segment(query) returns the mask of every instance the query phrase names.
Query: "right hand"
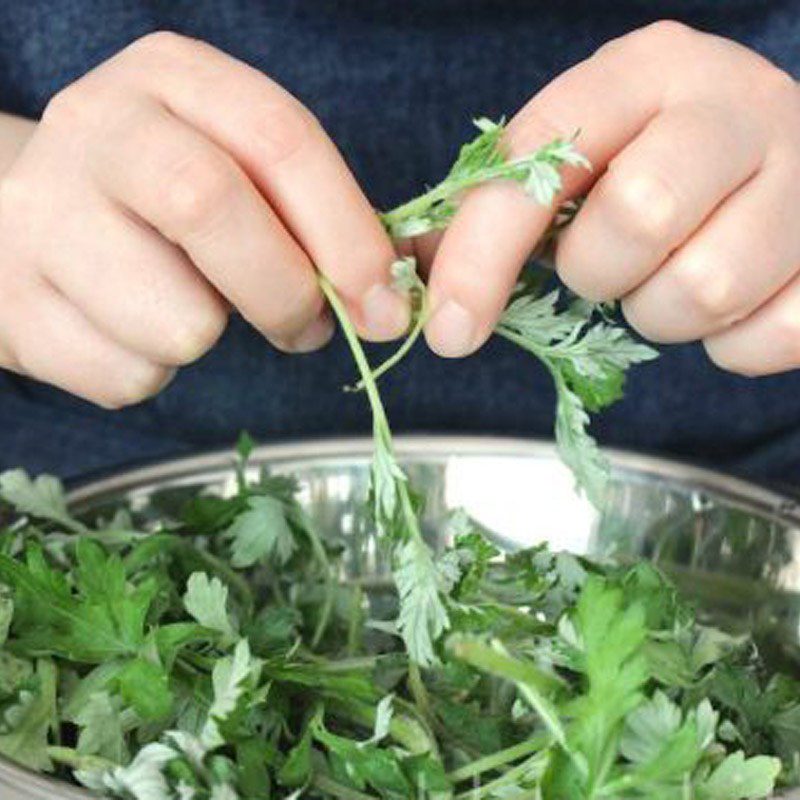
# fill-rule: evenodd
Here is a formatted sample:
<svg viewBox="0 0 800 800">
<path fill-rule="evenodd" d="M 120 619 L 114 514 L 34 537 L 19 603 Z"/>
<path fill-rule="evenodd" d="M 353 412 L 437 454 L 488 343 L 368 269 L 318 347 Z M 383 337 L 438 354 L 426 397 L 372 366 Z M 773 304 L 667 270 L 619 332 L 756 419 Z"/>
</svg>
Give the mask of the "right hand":
<svg viewBox="0 0 800 800">
<path fill-rule="evenodd" d="M 389 268 L 395 256 L 392 244 L 338 151 L 311 114 L 293 97 L 262 74 L 203 43 L 165 32 L 142 38 L 54 97 L 24 148 L 0 182 L 0 365 L 55 385 L 105 407 L 118 408 L 144 399 L 162 389 L 177 367 L 199 358 L 222 335 L 231 305 L 283 351 L 308 351 L 324 345 L 333 326 L 317 285 L 315 267 L 325 274 L 341 293 L 362 336 L 380 341 L 401 335 L 408 322 L 407 302 L 392 290 Z"/>
</svg>

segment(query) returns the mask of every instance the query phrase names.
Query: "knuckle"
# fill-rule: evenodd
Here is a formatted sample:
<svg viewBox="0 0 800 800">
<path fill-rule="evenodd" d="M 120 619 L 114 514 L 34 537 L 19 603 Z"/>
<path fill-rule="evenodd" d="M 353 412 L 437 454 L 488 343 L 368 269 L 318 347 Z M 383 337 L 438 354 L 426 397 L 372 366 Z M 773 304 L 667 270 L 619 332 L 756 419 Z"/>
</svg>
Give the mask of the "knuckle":
<svg viewBox="0 0 800 800">
<path fill-rule="evenodd" d="M 677 193 L 670 182 L 654 172 L 637 172 L 627 175 L 623 174 L 623 170 L 616 170 L 612 167 L 602 189 L 602 202 L 608 206 L 608 212 L 614 224 L 628 236 L 646 247 L 656 249 L 671 244 L 679 229 L 681 203 Z"/>
<path fill-rule="evenodd" d="M 636 295 L 621 300 L 620 309 L 628 325 L 643 338 L 654 343 L 663 343 L 664 338 L 662 328 L 658 321 L 653 318 L 652 314 L 649 314 L 642 310 L 641 305 L 637 300 Z"/>
<path fill-rule="evenodd" d="M 774 62 L 754 51 L 747 51 L 753 73 L 758 78 L 761 92 L 773 90 L 779 94 L 797 94 L 800 84 L 792 74 Z"/>
<path fill-rule="evenodd" d="M 204 229 L 220 214 L 224 212 L 235 189 L 235 178 L 233 170 L 223 157 L 212 154 L 208 151 L 199 151 L 188 155 L 172 168 L 167 177 L 164 201 L 168 217 L 180 231 L 189 233 Z"/>
<path fill-rule="evenodd" d="M 711 361 L 718 367 L 727 372 L 749 378 L 757 377 L 763 374 L 756 361 L 748 361 L 743 355 L 739 348 L 733 347 L 728 342 L 720 341 L 713 336 L 703 341 L 704 350 Z"/>
<path fill-rule="evenodd" d="M 162 69 L 188 69 L 200 76 L 205 76 L 215 73 L 219 68 L 219 50 L 205 41 L 169 30 L 157 30 L 143 36 L 128 46 L 123 53 L 121 60 L 127 64 L 129 70 L 144 69 L 155 71 Z"/>
<path fill-rule="evenodd" d="M 581 257 L 559 247 L 556 251 L 556 271 L 560 279 L 569 290 L 584 299 L 594 302 L 604 302 L 618 299 L 622 293 L 606 280 L 604 275 L 598 276 Z"/>
<path fill-rule="evenodd" d="M 10 350 L 10 357 L 20 373 L 35 379 L 40 379 L 39 358 L 26 341 L 17 339 Z"/>
<path fill-rule="evenodd" d="M 10 370 L 16 372 L 20 372 L 21 370 L 16 358 L 11 350 L 0 342 L 0 369 Z"/>
<path fill-rule="evenodd" d="M 89 82 L 85 80 L 78 80 L 60 90 L 48 101 L 41 118 L 41 124 L 48 126 L 77 126 L 83 124 L 96 113 L 96 106 L 94 92 L 89 89 Z"/>
<path fill-rule="evenodd" d="M 190 315 L 175 323 L 169 337 L 166 356 L 167 363 L 174 365 L 185 365 L 195 361 L 211 350 L 223 333 L 227 324 L 228 316 L 221 303 L 216 303 L 213 307 L 206 309 L 203 313 Z"/>
<path fill-rule="evenodd" d="M 693 29 L 683 23 L 670 19 L 661 19 L 610 41 L 601 46 L 597 51 L 597 55 L 603 55 L 610 52 L 616 52 L 622 54 L 632 54 L 647 60 L 675 46 L 676 42 L 682 41 L 694 33 Z"/>
<path fill-rule="evenodd" d="M 684 23 L 671 19 L 660 19 L 640 29 L 634 35 L 641 39 L 642 43 L 649 47 L 671 47 L 678 41 L 685 39 L 696 33 L 693 29 Z"/>
<path fill-rule="evenodd" d="M 2 336 L 0 339 L 0 369 L 8 369 L 24 375 L 24 370 L 18 355 L 18 349 L 12 341 L 10 336 Z"/>
<path fill-rule="evenodd" d="M 27 334 L 21 335 L 17 334 L 9 345 L 12 358 L 21 373 L 41 381 L 47 373 L 44 357 L 40 343 Z"/>
<path fill-rule="evenodd" d="M 693 308 L 705 322 L 720 325 L 726 325 L 734 322 L 739 315 L 741 301 L 735 283 L 729 270 L 708 264 L 705 260 L 694 257 L 685 259 L 677 264 L 673 277 L 678 290 L 689 308 Z"/>
<path fill-rule="evenodd" d="M 758 90 L 761 95 L 772 107 L 784 109 L 790 114 L 794 113 L 796 117 L 800 110 L 800 84 L 793 75 L 769 61 L 762 60 L 759 68 L 760 78 Z"/>
<path fill-rule="evenodd" d="M 322 299 L 314 284 L 309 282 L 307 285 L 291 293 L 286 302 L 279 308 L 274 310 L 268 319 L 260 326 L 269 336 L 284 340 L 289 339 L 301 331 L 322 311 L 323 303 Z"/>
<path fill-rule="evenodd" d="M 142 54 L 146 55 L 155 54 L 159 56 L 184 56 L 188 53 L 193 52 L 197 44 L 195 40 L 170 30 L 156 30 L 141 37 L 129 46 L 129 51 L 135 54 Z"/>
<path fill-rule="evenodd" d="M 323 128 L 316 117 L 298 101 L 288 96 L 268 103 L 256 113 L 253 126 L 257 149 L 264 164 L 273 165 L 285 160 L 302 150 L 308 142 L 321 134 Z"/>
<path fill-rule="evenodd" d="M 785 353 L 787 361 L 793 366 L 800 365 L 800 316 L 796 307 L 792 305 L 792 308 L 775 314 L 771 333 L 777 346 Z"/>
<path fill-rule="evenodd" d="M 506 136 L 506 144 L 512 152 L 517 153 L 529 152 L 540 146 L 542 142 L 549 141 L 565 135 L 565 131 L 554 121 L 558 113 L 551 108 L 546 111 L 538 104 L 531 104 L 521 114 L 518 121 L 514 122 L 513 127 L 509 126 Z M 550 100 L 551 105 L 555 106 L 555 100 Z"/>
</svg>

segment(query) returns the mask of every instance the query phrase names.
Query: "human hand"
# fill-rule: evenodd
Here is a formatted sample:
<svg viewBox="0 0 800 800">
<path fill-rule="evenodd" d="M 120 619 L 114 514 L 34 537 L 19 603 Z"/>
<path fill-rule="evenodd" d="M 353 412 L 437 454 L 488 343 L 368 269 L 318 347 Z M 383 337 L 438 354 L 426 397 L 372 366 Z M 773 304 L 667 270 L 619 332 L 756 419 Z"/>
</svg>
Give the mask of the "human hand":
<svg viewBox="0 0 800 800">
<path fill-rule="evenodd" d="M 312 115 L 291 95 L 257 71 L 203 43 L 164 32 L 144 37 L 54 97 L 33 134 L 0 183 L 0 365 L 58 386 L 109 408 L 134 403 L 160 390 L 177 366 L 193 361 L 212 346 L 225 327 L 230 305 L 283 350 L 306 351 L 323 345 L 332 333 L 332 323 L 317 285 L 315 266 L 328 276 L 343 297 L 361 334 L 383 340 L 401 334 L 408 323 L 407 302 L 390 288 L 394 249 L 339 153 Z"/>
<path fill-rule="evenodd" d="M 796 219 L 800 201 L 800 87 L 789 75 L 739 44 L 664 21 L 607 44 L 591 58 L 563 74 L 526 105 L 509 124 L 505 142 L 511 156 L 526 153 L 556 137 L 570 136 L 580 129 L 578 147 L 594 165 L 593 174 L 568 169 L 560 202 L 589 192 L 584 205 L 559 242 L 555 263 L 563 281 L 580 295 L 595 300 L 622 299 L 622 309 L 633 327 L 654 342 L 677 342 L 702 339 L 712 359 L 723 368 L 752 376 L 800 367 L 800 226 Z M 495 183 L 471 191 L 432 256 L 430 295 L 433 313 L 426 332 L 431 347 L 444 356 L 464 356 L 480 346 L 491 333 L 523 264 L 552 219 L 552 211 L 535 206 L 515 185 Z"/>
</svg>

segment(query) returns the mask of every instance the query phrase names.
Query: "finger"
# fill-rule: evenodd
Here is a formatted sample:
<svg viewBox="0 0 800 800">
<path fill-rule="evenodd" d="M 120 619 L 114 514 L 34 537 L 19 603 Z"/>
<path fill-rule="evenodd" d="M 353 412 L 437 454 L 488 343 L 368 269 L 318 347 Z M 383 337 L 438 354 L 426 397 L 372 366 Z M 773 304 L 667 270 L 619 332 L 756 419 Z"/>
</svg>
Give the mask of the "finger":
<svg viewBox="0 0 800 800">
<path fill-rule="evenodd" d="M 93 156 L 94 176 L 107 196 L 133 212 L 181 247 L 206 278 L 259 330 L 277 342 L 286 343 L 303 338 L 321 315 L 323 303 L 311 263 L 246 175 L 228 155 L 201 134 L 156 103 L 143 102 L 137 118 L 115 128 Z"/>
<path fill-rule="evenodd" d="M 764 144 L 758 130 L 744 118 L 707 105 L 684 105 L 671 108 L 655 117 L 640 135 L 612 160 L 605 175 L 593 189 L 573 222 L 560 237 L 556 261 L 560 277 L 576 294 L 594 300 L 610 300 L 622 297 L 655 272 L 671 252 L 687 238 L 721 202 L 753 175 L 762 162 Z"/>
<path fill-rule="evenodd" d="M 795 218 L 800 191 L 786 165 L 777 162 L 766 165 L 761 173 L 730 198 L 685 245 L 672 255 L 664 266 L 623 301 L 623 310 L 630 323 L 643 335 L 654 341 L 674 342 L 695 340 L 724 329 L 753 312 L 791 279 L 800 260 L 800 231 Z"/>
<path fill-rule="evenodd" d="M 413 252 L 417 260 L 420 274 L 427 278 L 430 274 L 430 271 L 443 236 L 443 231 L 439 230 L 435 230 L 418 237 L 413 240 Z"/>
<path fill-rule="evenodd" d="M 139 46 L 152 49 L 151 57 L 165 61 L 165 70 L 139 71 L 138 77 L 147 88 L 178 115 L 216 140 L 246 171 L 315 264 L 331 280 L 344 297 L 361 331 L 373 339 L 388 339 L 402 334 L 409 321 L 408 302 L 391 289 L 390 265 L 396 257 L 391 242 L 338 150 L 309 112 L 287 92 L 259 72 L 209 46 L 168 34 L 146 38 Z"/>
<path fill-rule="evenodd" d="M 20 370 L 12 351 L 8 345 L 4 342 L 0 340 L 0 369 L 5 369 L 15 371 L 20 371 Z"/>
<path fill-rule="evenodd" d="M 442 356 L 458 357 L 472 352 L 487 339 L 507 300 L 521 268 L 550 223 L 558 203 L 585 190 L 593 179 L 581 169 L 567 169 L 564 173 L 564 190 L 552 208 L 539 207 L 515 185 L 495 183 L 477 188 L 467 196 L 440 244 L 431 273 L 431 301 L 434 312 L 426 332 L 429 345 Z M 504 144 L 511 157 L 529 153 L 557 137 L 570 137 L 581 128 L 579 147 L 598 171 L 645 126 L 659 108 L 661 82 L 642 72 L 623 75 L 616 49 L 602 52 L 560 76 L 529 103 L 510 123 Z"/>
<path fill-rule="evenodd" d="M 100 330 L 123 347 L 161 364 L 175 366 L 192 362 L 209 350 L 224 330 L 228 314 L 224 301 L 195 268 L 183 252 L 131 217 L 120 213 L 98 198 L 96 203 L 81 206 L 61 222 L 61 232 L 57 240 L 42 244 L 43 275 Z"/>
<path fill-rule="evenodd" d="M 795 278 L 789 285 L 751 316 L 728 329 L 705 339 L 704 344 L 711 359 L 719 366 L 729 371 L 752 377 L 778 373 L 800 367 L 800 279 Z M 800 261 L 794 271 L 800 273 Z"/>
<path fill-rule="evenodd" d="M 114 409 L 140 402 L 161 390 L 174 375 L 174 371 L 151 362 L 125 349 L 101 333 L 70 303 L 45 283 L 15 291 L 15 301 L 8 309 L 4 319 L 8 328 L 3 333 L 3 339 L 11 353 L 10 368 L 107 408 Z"/>
</svg>

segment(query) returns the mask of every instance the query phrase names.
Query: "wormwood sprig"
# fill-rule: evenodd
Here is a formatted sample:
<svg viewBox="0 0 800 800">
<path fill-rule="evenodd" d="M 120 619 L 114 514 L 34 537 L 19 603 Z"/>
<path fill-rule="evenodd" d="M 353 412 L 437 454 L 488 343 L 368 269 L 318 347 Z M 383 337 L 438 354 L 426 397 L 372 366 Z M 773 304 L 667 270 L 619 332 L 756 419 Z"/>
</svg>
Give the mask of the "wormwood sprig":
<svg viewBox="0 0 800 800">
<path fill-rule="evenodd" d="M 397 625 L 413 661 L 421 666 L 428 666 L 435 662 L 434 644 L 449 626 L 448 614 L 440 592 L 440 578 L 430 550 L 424 541 L 406 476 L 396 459 L 390 426 L 377 386 L 375 374 L 370 367 L 360 341 L 343 304 L 329 281 L 321 276 L 320 284 L 342 328 L 361 376 L 361 383 L 368 397 L 372 413 L 374 447 L 371 488 L 374 516 L 383 534 L 390 540 L 393 551 L 393 571 L 401 602 Z"/>
<path fill-rule="evenodd" d="M 555 436 L 562 458 L 574 473 L 578 485 L 596 507 L 603 504 L 609 471 L 608 464 L 588 430 L 591 412 L 598 412 L 622 397 L 626 371 L 633 365 L 656 358 L 656 351 L 634 340 L 624 328 L 612 322 L 602 307 L 577 300 L 562 309 L 558 290 L 540 297 L 538 283 L 522 283 L 494 332 L 535 356 L 549 370 L 557 397 Z M 444 180 L 426 193 L 382 215 L 385 228 L 395 237 L 415 236 L 447 226 L 457 210 L 458 197 L 467 190 L 488 181 L 503 180 L 516 182 L 535 202 L 547 206 L 553 205 L 563 186 L 560 170 L 565 167 L 591 168 L 588 161 L 576 148 L 574 139 L 557 139 L 532 153 L 518 158 L 506 158 L 502 149 L 503 124 L 479 118 L 475 123 L 481 133 L 471 142 L 463 146 L 457 160 Z M 410 350 L 424 326 L 428 309 L 424 285 L 417 276 L 413 258 L 404 258 L 395 265 L 399 288 L 409 291 L 416 300 L 413 329 L 398 351 L 372 374 L 376 379 L 398 364 Z M 550 247 L 558 232 L 571 222 L 580 207 L 580 201 L 571 201 L 563 205 L 540 245 L 540 251 Z"/>
<path fill-rule="evenodd" d="M 657 352 L 644 344 L 637 342 L 622 328 L 609 321 L 597 306 L 580 301 L 573 302 L 565 311 L 558 311 L 559 293 L 555 291 L 541 297 L 524 292 L 513 299 L 496 328 L 497 334 L 528 351 L 543 363 L 552 376 L 557 398 L 555 434 L 561 457 L 574 473 L 578 484 L 596 506 L 601 506 L 604 501 L 609 470 L 607 461 L 588 432 L 589 414 L 609 406 L 622 396 L 627 369 L 633 365 L 657 358 Z"/>
<path fill-rule="evenodd" d="M 588 434 L 589 412 L 599 410 L 621 397 L 626 368 L 656 356 L 655 351 L 632 340 L 625 330 L 613 324 L 594 306 L 577 300 L 564 310 L 558 309 L 558 291 L 539 297 L 538 283 L 522 282 L 495 332 L 536 356 L 551 373 L 557 397 L 555 436 L 561 455 L 590 500 L 599 507 L 603 501 L 609 468 L 594 439 Z M 429 312 L 426 287 L 417 274 L 415 258 L 406 256 L 391 266 L 396 289 L 408 294 L 412 302 L 412 327 L 397 351 L 376 369 L 371 368 L 346 311 L 329 281 L 321 276 L 320 283 L 339 320 L 361 377 L 353 389 L 366 391 L 373 417 L 374 454 L 371 487 L 376 522 L 394 548 L 395 577 L 401 601 L 398 626 L 413 660 L 423 666 L 433 663 L 435 642 L 450 625 L 442 582 L 422 537 L 406 478 L 394 455 L 389 423 L 377 386 L 377 380 L 399 364 L 410 351 L 423 330 Z M 575 148 L 574 141 L 557 139 L 531 154 L 511 160 L 504 155 L 501 144 L 503 126 L 482 118 L 476 121 L 480 134 L 463 148 L 446 178 L 431 191 L 380 216 L 385 227 L 394 237 L 407 237 L 446 227 L 457 210 L 458 197 L 467 189 L 494 179 L 517 182 L 535 202 L 551 206 L 562 189 L 561 167 L 570 166 L 589 168 L 588 161 Z M 546 238 L 552 237 L 573 218 L 577 205 L 571 204 L 558 216 Z"/>
<path fill-rule="evenodd" d="M 381 215 L 382 222 L 391 236 L 398 239 L 419 236 L 433 230 L 445 228 L 457 211 L 459 195 L 471 188 L 493 180 L 510 180 L 521 184 L 526 193 L 542 205 L 550 205 L 562 187 L 560 169 L 565 166 L 589 167 L 589 161 L 574 147 L 574 141 L 569 139 L 557 139 L 529 154 L 516 158 L 507 158 L 502 151 L 501 140 L 504 130 L 503 122 L 495 123 L 485 118 L 478 118 L 475 123 L 481 133 L 477 138 L 463 146 L 456 161 L 443 181 L 422 195 Z"/>
<path fill-rule="evenodd" d="M 415 259 L 409 256 L 397 260 L 391 266 L 391 270 L 394 288 L 408 295 L 411 302 L 412 321 L 409 332 L 396 352 L 379 366 L 371 371 L 372 378 L 376 381 L 386 373 L 399 364 L 410 351 L 422 333 L 428 317 L 429 307 L 426 286 L 417 273 Z M 364 381 L 362 378 L 354 387 L 346 387 L 347 390 L 360 391 L 364 389 Z"/>
</svg>

